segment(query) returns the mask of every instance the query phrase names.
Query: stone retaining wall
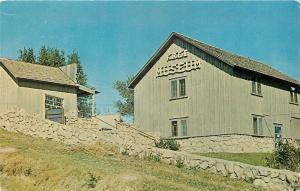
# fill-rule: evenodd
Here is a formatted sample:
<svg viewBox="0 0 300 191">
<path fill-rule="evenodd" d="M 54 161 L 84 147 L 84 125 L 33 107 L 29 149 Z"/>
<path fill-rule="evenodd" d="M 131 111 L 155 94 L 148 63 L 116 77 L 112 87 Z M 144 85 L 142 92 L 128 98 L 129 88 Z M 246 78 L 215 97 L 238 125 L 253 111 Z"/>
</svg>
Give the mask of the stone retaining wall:
<svg viewBox="0 0 300 191">
<path fill-rule="evenodd" d="M 208 152 L 219 152 L 240 153 L 263 152 L 270 152 L 274 150 L 274 142 L 273 138 L 267 137 L 256 137 L 245 135 L 221 135 L 217 136 L 211 136 L 195 137 L 183 139 L 177 139 L 181 146 L 181 150 L 189 152 L 207 153 Z"/>
<path fill-rule="evenodd" d="M 186 151 L 192 153 L 200 153 L 217 152 L 240 153 L 268 152 L 272 152 L 274 149 L 274 139 L 270 137 L 262 137 L 246 135 L 242 135 L 232 134 L 234 135 L 229 135 L 207 136 L 196 137 L 177 139 L 181 146 L 180 149 L 182 151 Z M 289 142 L 296 145 L 294 140 L 288 139 Z"/>
<path fill-rule="evenodd" d="M 72 120 L 68 121 L 67 125 L 64 125 L 47 120 L 41 119 L 40 116 L 29 114 L 23 110 L 18 108 L 12 108 L 12 109 L 0 112 L 0 128 L 10 131 L 14 132 L 18 132 L 35 137 L 38 137 L 68 144 L 92 144 L 99 141 L 106 143 L 113 144 L 117 146 L 125 144 L 154 145 L 153 141 L 145 138 L 132 129 L 126 127 L 126 125 L 120 124 L 117 128 L 111 127 L 111 129 L 107 129 L 108 125 L 96 118 L 86 119 L 82 119 Z"/>
<path fill-rule="evenodd" d="M 185 152 L 171 151 L 154 147 L 154 141 L 143 136 L 139 132 L 124 124 L 120 124 L 115 128 L 110 129 L 104 128 L 99 120 L 95 119 L 81 119 L 69 121 L 67 125 L 63 125 L 46 120 L 42 120 L 39 116 L 30 115 L 21 109 L 14 108 L 14 109 L 0 113 L 0 127 L 9 131 L 18 132 L 36 137 L 40 137 L 68 144 L 92 144 L 99 141 L 119 147 L 121 153 L 141 157 L 139 158 L 150 157 L 160 158 L 162 162 L 170 164 L 177 164 L 182 162 L 186 167 L 200 169 L 225 176 L 250 181 L 256 185 L 265 186 L 277 190 L 290 190 L 299 185 L 299 178 L 297 173 L 285 170 L 277 170 L 268 168 L 249 165 L 241 163 L 205 157 L 187 153 L 193 151 L 189 143 L 183 143 L 187 140 L 181 140 L 182 148 L 187 148 Z M 195 149 L 195 145 L 191 144 Z M 225 147 L 229 148 L 230 146 Z"/>
<path fill-rule="evenodd" d="M 250 165 L 238 162 L 228 161 L 220 159 L 211 158 L 188 153 L 168 150 L 150 147 L 123 145 L 124 146 L 120 148 L 120 152 L 126 154 L 133 156 L 136 156 L 140 158 L 150 158 L 161 161 L 168 164 L 179 165 L 183 164 L 185 167 L 190 168 L 199 169 L 213 173 L 237 179 L 241 179 L 253 183 L 254 185 L 266 187 L 267 189 L 274 190 L 295 190 L 295 188 L 300 188 L 300 184 L 299 173 L 294 172 L 286 170 L 280 170 L 257 166 Z"/>
</svg>

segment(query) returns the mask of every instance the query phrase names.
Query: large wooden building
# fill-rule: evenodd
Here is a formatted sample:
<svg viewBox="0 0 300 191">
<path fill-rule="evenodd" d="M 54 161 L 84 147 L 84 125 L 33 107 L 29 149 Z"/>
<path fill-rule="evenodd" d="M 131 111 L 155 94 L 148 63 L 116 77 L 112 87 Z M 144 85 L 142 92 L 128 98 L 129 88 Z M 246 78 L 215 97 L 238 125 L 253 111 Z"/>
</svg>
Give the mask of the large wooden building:
<svg viewBox="0 0 300 191">
<path fill-rule="evenodd" d="M 300 139 L 300 109 L 298 97 L 300 82 L 260 62 L 236 55 L 176 33 L 172 33 L 138 73 L 129 86 L 134 89 L 134 123 L 144 131 L 159 134 L 163 137 L 185 137 L 234 134 L 275 137 L 278 141 L 281 137 Z"/>
<path fill-rule="evenodd" d="M 21 108 L 32 114 L 37 114 L 43 117 L 56 121 L 63 122 L 65 117 L 75 118 L 78 116 L 77 105 L 77 97 L 81 95 L 94 95 L 99 92 L 86 87 L 78 85 L 74 79 L 69 75 L 73 72 L 70 72 L 71 67 L 74 74 L 76 68 L 68 66 L 61 68 L 52 67 L 16 61 L 4 58 L 0 58 L 0 110 L 6 110 L 15 107 Z"/>
</svg>

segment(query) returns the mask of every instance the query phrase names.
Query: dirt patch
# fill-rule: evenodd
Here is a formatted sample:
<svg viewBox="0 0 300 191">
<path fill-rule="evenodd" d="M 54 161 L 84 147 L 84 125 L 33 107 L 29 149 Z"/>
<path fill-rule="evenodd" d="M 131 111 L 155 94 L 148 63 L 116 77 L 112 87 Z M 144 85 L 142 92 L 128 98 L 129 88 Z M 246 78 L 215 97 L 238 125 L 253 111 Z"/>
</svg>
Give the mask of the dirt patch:
<svg viewBox="0 0 300 191">
<path fill-rule="evenodd" d="M 1 148 L 0 146 L 0 154 L 5 153 L 12 153 L 17 152 L 17 149 L 11 147 Z M 0 190 L 1 191 L 1 188 Z"/>
<path fill-rule="evenodd" d="M 121 179 L 127 181 L 134 181 L 138 179 L 138 177 L 134 175 L 125 175 L 121 176 Z"/>
</svg>

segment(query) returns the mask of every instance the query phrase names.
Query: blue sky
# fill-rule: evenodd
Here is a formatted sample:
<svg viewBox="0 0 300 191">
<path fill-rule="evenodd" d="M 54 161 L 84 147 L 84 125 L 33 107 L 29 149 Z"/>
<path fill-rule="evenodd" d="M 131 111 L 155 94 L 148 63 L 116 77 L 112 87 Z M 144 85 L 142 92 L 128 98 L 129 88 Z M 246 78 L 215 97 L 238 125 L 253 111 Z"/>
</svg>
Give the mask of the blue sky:
<svg viewBox="0 0 300 191">
<path fill-rule="evenodd" d="M 84 69 L 88 75 L 89 83 L 102 92 L 97 97 L 98 113 L 115 112 L 112 106 L 114 101 L 118 100 L 118 94 L 112 87 L 113 81 L 125 79 L 130 75 L 136 74 L 171 32 L 175 31 L 226 50 L 266 63 L 300 81 L 300 5 L 296 1 L 292 2 L 165 2 L 102 2 L 90 1 L 88 2 L 2 2 L 0 6 L 0 56 L 15 59 L 18 54 L 18 49 L 25 47 L 32 47 L 36 52 L 43 45 L 63 49 L 68 55 L 74 48 L 79 52 Z"/>
</svg>

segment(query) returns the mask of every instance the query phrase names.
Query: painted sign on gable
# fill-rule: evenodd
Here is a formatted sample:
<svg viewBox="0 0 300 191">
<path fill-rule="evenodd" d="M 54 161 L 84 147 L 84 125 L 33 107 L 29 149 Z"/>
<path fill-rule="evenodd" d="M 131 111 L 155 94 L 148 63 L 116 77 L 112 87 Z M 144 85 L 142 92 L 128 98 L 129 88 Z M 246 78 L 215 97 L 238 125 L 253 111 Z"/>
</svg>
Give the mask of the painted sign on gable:
<svg viewBox="0 0 300 191">
<path fill-rule="evenodd" d="M 185 72 L 193 70 L 200 69 L 201 62 L 198 60 L 188 61 L 187 62 L 171 64 L 167 66 L 161 67 L 157 69 L 157 73 L 156 77 L 165 76 L 172 74 Z"/>
<path fill-rule="evenodd" d="M 189 51 L 186 50 L 182 50 L 184 51 L 173 53 L 172 52 L 169 56 L 168 54 L 168 58 L 167 61 L 176 60 L 177 59 L 186 58 L 187 56 L 187 52 Z"/>
</svg>

